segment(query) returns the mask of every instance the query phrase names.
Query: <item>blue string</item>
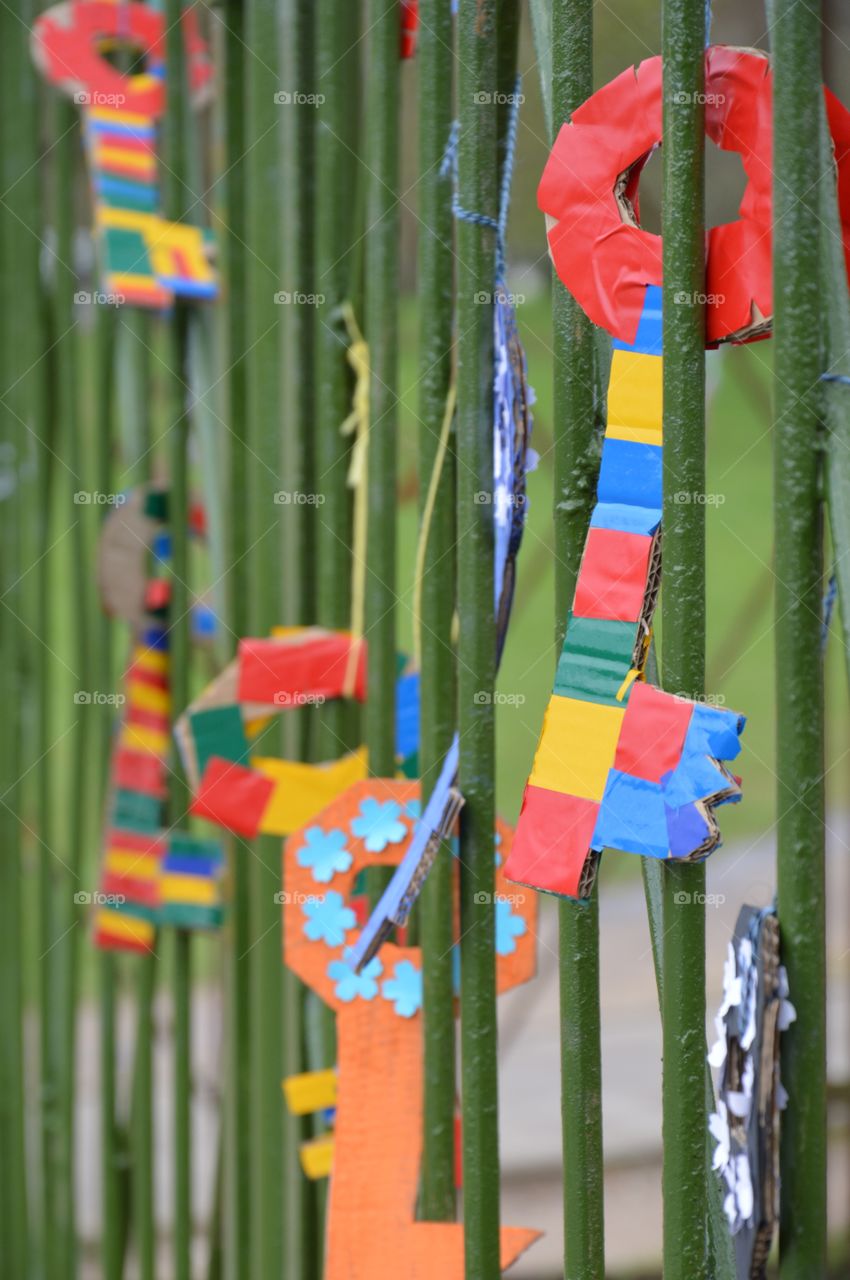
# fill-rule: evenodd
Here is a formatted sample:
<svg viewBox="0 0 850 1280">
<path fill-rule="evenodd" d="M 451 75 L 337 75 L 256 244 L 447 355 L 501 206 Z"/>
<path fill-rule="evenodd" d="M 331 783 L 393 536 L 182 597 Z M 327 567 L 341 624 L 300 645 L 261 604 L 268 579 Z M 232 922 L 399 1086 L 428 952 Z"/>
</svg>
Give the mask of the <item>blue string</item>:
<svg viewBox="0 0 850 1280">
<path fill-rule="evenodd" d="M 850 376 L 836 373 L 825 373 L 820 376 L 820 380 L 825 382 L 836 383 L 844 385 L 850 385 Z"/>
<path fill-rule="evenodd" d="M 504 283 L 506 264 L 506 235 L 516 148 L 521 82 L 519 76 L 515 82 L 506 136 L 498 219 L 463 207 L 459 202 L 457 194 L 458 165 L 459 121 L 453 121 L 440 168 L 440 176 L 452 178 L 454 185 L 452 207 L 453 217 L 468 223 L 492 229 L 496 234 L 496 281 Z"/>
<path fill-rule="evenodd" d="M 823 615 L 821 635 L 821 641 L 822 651 L 826 648 L 830 626 L 838 593 L 837 576 L 834 570 L 830 578 L 824 597 L 823 606 Z"/>
</svg>

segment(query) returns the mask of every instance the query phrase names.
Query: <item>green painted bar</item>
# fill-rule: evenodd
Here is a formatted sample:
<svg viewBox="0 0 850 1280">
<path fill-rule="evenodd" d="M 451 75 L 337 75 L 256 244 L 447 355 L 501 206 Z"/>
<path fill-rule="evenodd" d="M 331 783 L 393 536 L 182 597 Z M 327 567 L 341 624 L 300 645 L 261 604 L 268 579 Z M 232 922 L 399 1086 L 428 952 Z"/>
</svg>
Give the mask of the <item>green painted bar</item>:
<svg viewBox="0 0 850 1280">
<path fill-rule="evenodd" d="M 245 342 L 246 318 L 246 264 L 245 155 L 246 151 L 244 13 L 243 0 L 228 0 L 222 11 L 224 26 L 225 225 L 220 229 L 228 294 L 226 313 L 227 351 L 227 417 L 230 443 L 229 568 L 227 581 L 228 625 L 234 647 L 238 637 L 248 635 L 248 515 L 244 501 L 234 500 L 234 495 L 245 494 L 248 471 Z M 228 1067 L 224 1154 L 224 1245 L 225 1275 L 231 1280 L 252 1276 L 251 1085 L 252 1040 L 251 997 L 251 942 L 249 853 L 244 842 L 235 838 L 230 841 L 230 872 L 232 891 L 227 934 L 228 966 L 226 994 L 227 1009 Z"/>
<path fill-rule="evenodd" d="M 73 1150 L 75 1066 L 75 1008 L 78 946 L 84 930 L 73 926 L 84 922 L 72 897 L 81 882 L 83 843 L 83 790 L 86 785 L 89 717 L 77 711 L 67 742 L 71 755 L 66 765 L 67 806 L 64 829 L 55 830 L 50 840 L 51 886 L 50 924 L 52 947 L 50 962 L 47 1043 L 49 1089 L 45 1101 L 49 1169 L 45 1219 L 47 1228 L 46 1271 L 48 1279 L 72 1275 L 76 1262 Z M 79 437 L 79 341 L 74 326 L 77 283 L 73 259 L 75 223 L 72 200 L 78 161 L 77 107 L 63 98 L 55 102 L 60 138 L 54 152 L 56 164 L 56 275 L 54 287 L 54 322 L 56 326 L 55 447 L 66 475 L 82 490 L 88 488 Z M 66 518 L 70 541 L 62 571 L 69 575 L 73 596 L 85 600 L 85 516 L 70 516 L 73 507 L 66 490 L 59 502 L 60 519 Z M 70 629 L 68 656 L 76 686 L 84 691 L 92 688 L 86 622 L 80 609 Z"/>
<path fill-rule="evenodd" d="M 283 185 L 288 193 L 283 222 L 283 276 L 286 286 L 302 296 L 316 295 L 315 258 L 316 110 L 309 97 L 316 92 L 316 14 L 313 0 L 293 0 L 283 8 L 283 82 L 300 96 L 285 112 L 283 148 Z M 283 308 L 283 365 L 282 410 L 289 429 L 282 434 L 282 487 L 305 493 L 315 492 L 315 381 L 316 307 L 306 305 Z M 289 1280 L 317 1280 L 320 1272 L 317 1246 L 320 1234 L 315 1187 L 302 1176 L 298 1146 L 310 1134 L 310 1119 L 290 1116 L 284 1108 L 284 1154 L 289 1213 L 285 1239 L 284 1273 Z M 283 582 L 281 622 L 308 625 L 316 618 L 316 508 L 309 504 L 291 504 L 281 509 L 281 534 L 288 569 Z M 316 999 L 287 968 L 284 972 L 284 1077 L 306 1070 L 304 1024 L 308 1003 Z M 286 741 L 300 759 L 310 760 L 313 713 L 307 709 L 295 713 Z"/>
<path fill-rule="evenodd" d="M 704 287 L 704 71 L 705 7 L 701 0 L 664 0 L 662 15 L 664 71 L 663 107 L 664 373 L 664 556 L 662 572 L 663 682 L 667 690 L 697 697 L 704 688 L 705 622 L 705 506 L 701 503 L 683 504 L 675 500 L 678 490 L 701 495 L 705 492 L 705 367 L 704 308 L 699 299 Z M 663 888 L 663 1172 L 665 1280 L 699 1280 L 707 1275 L 706 1240 L 707 1206 L 705 1048 L 705 909 L 698 897 L 705 889 L 705 867 L 665 865 Z"/>
<path fill-rule="evenodd" d="M 248 620 L 251 635 L 265 635 L 281 621 L 281 582 L 283 575 L 280 505 L 274 498 L 281 485 L 282 442 L 281 367 L 282 363 L 281 220 L 285 208 L 281 173 L 283 116 L 291 107 L 278 96 L 285 91 L 280 78 L 281 36 L 276 0 L 250 0 L 246 7 L 246 130 L 249 141 L 245 167 L 247 267 L 246 278 L 247 320 L 247 423 L 250 451 L 247 494 L 250 539 Z M 282 1275 L 285 1235 L 292 1226 L 284 1184 L 283 1025 L 282 911 L 277 897 L 282 883 L 280 838 L 266 836 L 257 840 L 252 850 L 241 855 L 249 860 L 252 898 L 252 1028 L 254 1039 L 252 1082 L 252 1191 L 254 1275 L 257 1279 Z M 266 735 L 269 752 L 279 755 L 281 727 L 276 721 Z"/>
<path fill-rule="evenodd" d="M 190 646 L 188 514 L 189 500 L 189 463 L 188 352 L 190 313 L 187 303 L 176 301 L 168 323 L 169 365 L 166 440 L 169 463 L 168 521 L 171 545 L 169 623 L 169 652 L 172 707 L 182 710 L 190 701 Z M 174 1280 L 190 1280 L 192 1243 L 191 1006 L 192 941 L 188 930 L 174 930 L 174 1135 Z M 166 0 L 166 48 L 167 110 L 163 120 L 163 200 L 166 216 L 179 221 L 192 203 L 187 155 L 187 121 L 188 99 L 180 0 Z M 190 797 L 179 759 L 175 753 L 169 776 L 170 823 L 184 823 Z"/>
<path fill-rule="evenodd" d="M 351 495 L 347 485 L 349 446 L 339 429 L 351 411 L 352 379 L 346 356 L 350 339 L 340 309 L 356 292 L 352 249 L 358 237 L 360 189 L 363 171 L 359 161 L 361 72 L 360 7 L 349 0 L 318 0 L 316 11 L 316 78 L 314 92 L 325 99 L 316 105 L 315 286 L 318 299 L 315 356 L 315 489 L 324 501 L 315 511 L 317 621 L 322 625 L 347 630 L 351 621 Z M 316 750 L 318 759 L 333 760 L 354 744 L 347 740 L 351 718 L 339 702 L 320 708 L 317 717 Z M 355 317 L 362 328 L 364 317 Z"/>
<path fill-rule="evenodd" d="M 36 411 L 35 377 L 31 374 L 42 352 L 44 335 L 39 322 L 38 231 L 41 215 L 33 176 L 37 156 L 36 105 L 24 26 L 13 11 L 5 10 L 0 18 L 0 108 L 0 172 L 4 196 L 0 212 L 0 301 L 3 499 L 0 503 L 0 597 L 2 601 L 3 664 L 0 673 L 0 696 L 5 711 L 3 741 L 0 745 L 0 840 L 3 844 L 0 871 L 0 1005 L 4 1014 L 0 1066 L 0 1275 L 6 1280 L 25 1275 L 34 1263 L 30 1248 L 25 1151 L 24 972 L 22 812 L 25 774 L 31 764 L 24 740 L 23 698 L 29 676 L 38 672 L 38 654 L 31 673 L 28 654 L 33 648 L 25 576 L 33 540 L 28 536 L 41 522 L 27 518 L 34 497 L 43 504 L 46 493 L 26 481 L 25 459 L 33 454 L 27 430 L 44 430 L 45 415 Z M 44 369 L 37 369 L 37 379 L 43 381 Z"/>
<path fill-rule="evenodd" d="M 453 25 L 450 0 L 422 0 L 418 51 L 419 75 L 419 232 L 417 289 L 420 299 L 419 366 L 420 370 L 419 429 L 420 517 L 437 455 L 452 374 L 453 302 L 453 229 L 451 177 L 439 172 L 452 121 Z M 454 864 L 449 848 L 443 847 L 422 889 L 420 911 L 423 958 L 424 1056 L 424 1144 L 420 1212 L 425 1220 L 453 1220 L 456 1212 L 454 1165 L 455 1065 L 455 1020 L 452 964 Z M 445 458 L 431 520 L 422 580 L 420 754 L 423 801 L 435 782 L 455 726 L 455 673 L 451 632 L 455 600 L 455 466 L 453 433 Z"/>
<path fill-rule="evenodd" d="M 341 308 L 348 301 L 355 306 L 360 292 L 353 252 L 361 224 L 363 169 L 359 159 L 362 87 L 360 6 L 347 0 L 317 0 L 315 15 L 315 83 L 311 91 L 321 99 L 316 105 L 315 198 L 315 290 L 317 297 L 314 363 L 315 383 L 314 453 L 315 491 L 323 501 L 310 509 L 315 528 L 316 621 L 323 626 L 347 630 L 351 623 L 351 564 L 352 502 L 347 480 L 351 449 L 339 430 L 351 411 L 353 382 L 347 359 L 349 339 Z M 333 760 L 358 743 L 357 712 L 337 701 L 317 709 L 311 752 L 316 760 Z M 319 1021 L 323 1038 L 321 1061 L 311 1061 L 310 1067 L 332 1066 L 336 1059 L 334 1014 L 322 1004 Z M 324 1218 L 325 1185 L 317 1187 L 318 1213 Z M 322 1224 L 317 1233 L 321 1241 L 325 1232 Z M 363 315 L 355 315 L 362 328 Z"/>
<path fill-rule="evenodd" d="M 799 1017 L 782 1043 L 782 1078 L 791 1100 L 783 1119 L 781 1160 L 780 1274 L 783 1280 L 816 1280 L 827 1271 L 826 957 L 825 952 L 823 684 L 820 627 L 823 582 L 822 473 L 823 460 L 819 384 L 822 361 L 819 332 L 822 286 L 819 277 L 820 224 L 815 190 L 821 173 L 818 149 L 812 145 L 821 115 L 820 3 L 776 0 L 773 36 L 774 100 L 783 107 L 774 114 L 774 365 L 775 460 L 777 775 L 778 898 L 783 957 Z"/>
<path fill-rule="evenodd" d="M 559 902 L 562 1128 L 564 1164 L 569 1173 L 564 1185 L 564 1267 L 569 1280 L 589 1280 L 604 1276 L 604 1238 L 598 920 L 598 902 L 595 890 L 589 903 Z M 560 654 L 594 496 L 597 469 L 594 338 L 592 325 L 563 285 L 553 276 L 555 467 L 554 522 L 557 553 L 555 562 L 556 646 Z M 591 0 L 552 0 L 552 136 L 593 91 L 593 8 Z"/>
<path fill-rule="evenodd" d="M 464 220 L 457 220 L 458 477 L 458 600 L 459 616 L 458 675 L 460 752 L 459 783 L 465 799 L 460 828 L 461 1054 L 463 1112 L 463 1163 L 467 1173 L 464 1207 L 466 1280 L 494 1280 L 499 1274 L 499 1182 L 496 1043 L 493 831 L 495 818 L 495 725 L 492 699 L 479 696 L 492 692 L 495 680 L 495 643 L 492 506 L 475 501 L 476 492 L 493 491 L 493 306 L 480 304 L 478 294 L 492 294 L 495 270 L 495 235 L 492 229 Z M 493 219 L 497 214 L 497 8 L 495 0 L 460 0 L 458 23 L 458 201 L 463 208 Z"/>
<path fill-rule="evenodd" d="M 368 638 L 368 697 L 365 713 L 365 739 L 369 753 L 370 773 L 389 778 L 394 774 L 396 650 L 395 606 L 396 598 L 396 509 L 399 254 L 400 0 L 369 0 L 367 19 L 369 55 L 364 156 L 367 172 L 367 231 L 365 245 L 366 300 L 364 321 L 370 359 L 367 560 L 365 599 L 365 625 Z"/>
</svg>

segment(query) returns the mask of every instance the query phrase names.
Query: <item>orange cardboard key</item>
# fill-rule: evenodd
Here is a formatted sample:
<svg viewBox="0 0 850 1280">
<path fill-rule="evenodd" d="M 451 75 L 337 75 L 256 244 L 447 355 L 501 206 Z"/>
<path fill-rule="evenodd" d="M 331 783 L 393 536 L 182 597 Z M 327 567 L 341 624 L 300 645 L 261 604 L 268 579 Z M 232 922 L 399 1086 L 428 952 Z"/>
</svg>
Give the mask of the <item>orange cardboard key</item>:
<svg viewBox="0 0 850 1280">
<path fill-rule="evenodd" d="M 461 1280 L 464 1275 L 463 1227 L 457 1224 L 418 1222 L 415 1215 L 422 1143 L 422 1085 L 421 950 L 390 942 L 356 975 L 345 958 L 359 931 L 350 900 L 357 875 L 368 866 L 396 867 L 408 847 L 418 810 L 420 791 L 418 783 L 374 779 L 355 784 L 286 842 L 284 857 L 284 924 L 286 964 L 337 1013 L 338 1085 L 325 1280 L 435 1280 Z M 499 822 L 494 839 L 497 989 L 500 993 L 530 979 L 535 971 L 537 895 L 513 889 L 502 876 L 501 861 L 510 846 L 511 829 Z M 501 1267 L 506 1268 L 541 1234 L 533 1229 L 505 1227 L 501 1232 Z"/>
</svg>

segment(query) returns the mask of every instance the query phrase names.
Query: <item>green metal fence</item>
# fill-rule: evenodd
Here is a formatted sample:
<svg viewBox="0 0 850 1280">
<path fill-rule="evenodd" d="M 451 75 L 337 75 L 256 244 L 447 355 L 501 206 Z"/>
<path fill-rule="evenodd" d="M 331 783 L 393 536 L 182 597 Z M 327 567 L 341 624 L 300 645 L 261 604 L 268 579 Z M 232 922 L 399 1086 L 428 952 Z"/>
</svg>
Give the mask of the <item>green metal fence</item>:
<svg viewBox="0 0 850 1280">
<path fill-rule="evenodd" d="M 400 0 L 231 0 L 195 6 L 217 67 L 217 102 L 200 116 L 190 110 L 180 0 L 165 5 L 168 105 L 159 142 L 164 209 L 169 218 L 208 227 L 215 241 L 221 296 L 206 308 L 179 301 L 167 315 L 79 302 L 96 277 L 85 248 L 91 213 L 77 107 L 40 78 L 28 50 L 36 3 L 0 8 L 0 303 L 2 614 L 0 793 L 0 1280 L 82 1276 L 317 1280 L 323 1273 L 327 1187 L 303 1179 L 297 1149 L 312 1127 L 284 1112 L 282 1077 L 335 1064 L 334 1020 L 282 965 L 281 840 L 228 838 L 228 924 L 212 943 L 175 929 L 146 956 L 91 955 L 81 894 L 95 884 L 112 732 L 111 707 L 77 715 L 74 691 L 117 688 L 127 636 L 98 610 L 95 551 L 103 510 L 75 493 L 110 494 L 167 475 L 171 537 L 170 640 L 174 713 L 183 709 L 245 637 L 285 624 L 351 628 L 368 642 L 369 703 L 299 711 L 268 747 L 295 760 L 329 760 L 364 741 L 373 776 L 393 776 L 396 653 L 408 632 L 422 672 L 419 771 L 427 797 L 456 727 L 460 736 L 460 1000 L 456 1023 L 451 855 L 445 848 L 425 885 L 413 924 L 424 961 L 424 1126 L 419 1218 L 456 1221 L 455 1108 L 461 1094 L 465 1273 L 472 1280 L 501 1274 L 493 831 L 497 800 L 492 508 L 476 499 L 492 489 L 493 333 L 492 295 L 511 91 L 518 69 L 539 80 L 550 143 L 595 86 L 593 0 L 467 0 L 420 0 L 416 98 L 405 88 Z M 816 1280 L 827 1275 L 823 659 L 821 647 L 825 491 L 847 651 L 847 349 L 850 327 L 829 143 L 822 117 L 821 14 L 814 0 L 774 0 L 768 16 L 774 71 L 774 391 L 778 905 L 798 1027 L 785 1043 L 779 1274 L 786 1280 Z M 662 671 L 664 688 L 698 699 L 706 687 L 705 505 L 676 503 L 677 491 L 705 492 L 703 0 L 660 0 L 665 106 L 663 160 L 665 466 Z M 663 1030 L 663 1263 L 665 1280 L 734 1276 L 707 1148 L 705 911 L 676 909 L 677 894 L 705 894 L 704 868 L 645 866 L 644 879 Z M 588 904 L 558 903 L 564 1274 L 570 1280 L 599 1280 L 606 1275 L 598 890 Z M 559 653 L 597 482 L 609 346 L 554 275 L 548 346 L 553 378 L 554 639 Z M 198 992 L 219 991 L 224 1007 L 212 1192 L 199 1218 L 194 1058 Z M 75 1172 L 81 1017 L 93 1010 L 97 1029 L 100 1197 L 97 1239 L 80 1238 L 81 1203 L 96 1194 Z M 414 457 L 421 542 L 411 589 L 399 540 L 400 453 Z M 203 572 L 212 581 L 220 628 L 213 652 L 191 649 L 188 604 Z M 351 351 L 361 335 L 367 352 L 368 432 L 341 432 L 359 389 Z M 201 490 L 208 510 L 207 555 L 200 570 L 186 535 L 191 493 Z M 169 825 L 183 825 L 191 799 L 177 754 L 170 769 Z M 172 1097 L 163 1109 L 153 1063 L 165 1037 Z M 169 1163 L 167 1226 L 157 1218 L 155 1168 Z M 415 388 L 401 386 L 403 341 L 415 345 Z M 518 56 L 521 22 L 537 40 L 533 68 Z M 405 154 L 405 109 L 416 114 L 416 157 Z M 457 186 L 443 155 L 457 120 Z M 314 503 L 275 502 L 278 491 L 314 495 Z"/>
</svg>

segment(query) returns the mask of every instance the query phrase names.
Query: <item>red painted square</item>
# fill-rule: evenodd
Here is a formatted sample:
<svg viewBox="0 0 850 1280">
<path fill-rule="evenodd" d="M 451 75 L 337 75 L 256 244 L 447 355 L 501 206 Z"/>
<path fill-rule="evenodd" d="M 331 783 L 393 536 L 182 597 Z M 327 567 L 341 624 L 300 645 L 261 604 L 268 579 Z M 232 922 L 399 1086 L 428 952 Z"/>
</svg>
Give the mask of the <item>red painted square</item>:
<svg viewBox="0 0 850 1280">
<path fill-rule="evenodd" d="M 577 617 L 633 622 L 640 616 L 647 583 L 652 540 L 649 536 L 599 528 L 590 528 L 586 542 L 576 589 L 573 613 Z"/>
<path fill-rule="evenodd" d="M 507 879 L 544 891 L 575 898 L 595 827 L 600 805 L 596 802 L 528 785 L 525 790 L 522 808 L 509 854 L 504 869 Z"/>
<path fill-rule="evenodd" d="M 241 765 L 214 756 L 208 761 L 202 777 L 199 789 L 190 809 L 191 814 L 205 818 L 233 832 L 248 837 L 257 836 L 262 816 L 275 785 L 272 780 Z"/>
<path fill-rule="evenodd" d="M 143 793 L 164 799 L 166 792 L 163 764 L 159 758 L 148 753 L 134 751 L 128 748 L 118 748 L 114 758 L 113 781 L 116 788 Z"/>
<path fill-rule="evenodd" d="M 642 681 L 638 681 L 632 686 L 614 761 L 614 768 L 635 777 L 658 783 L 666 773 L 677 767 L 692 714 L 694 704 L 690 701 L 662 691 Z"/>
</svg>

